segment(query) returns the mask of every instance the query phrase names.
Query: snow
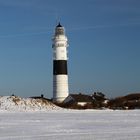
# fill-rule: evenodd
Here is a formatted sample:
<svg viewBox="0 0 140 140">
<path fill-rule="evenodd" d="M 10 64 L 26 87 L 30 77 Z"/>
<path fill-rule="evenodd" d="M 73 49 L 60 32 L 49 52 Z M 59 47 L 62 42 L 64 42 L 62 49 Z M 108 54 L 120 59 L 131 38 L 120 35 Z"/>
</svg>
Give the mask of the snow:
<svg viewBox="0 0 140 140">
<path fill-rule="evenodd" d="M 46 100 L 37 99 L 29 98 L 23 98 L 16 96 L 1 96 L 0 99 L 0 110 L 18 111 L 42 111 L 53 110 L 57 110 L 61 109 L 61 108 Z"/>
<path fill-rule="evenodd" d="M 140 138 L 140 110 L 114 110 L 116 111 L 110 110 L 57 110 L 37 111 L 33 111 L 23 112 L 15 111 L 13 112 L 1 110 L 0 113 L 0 140 L 139 140 Z"/>
</svg>

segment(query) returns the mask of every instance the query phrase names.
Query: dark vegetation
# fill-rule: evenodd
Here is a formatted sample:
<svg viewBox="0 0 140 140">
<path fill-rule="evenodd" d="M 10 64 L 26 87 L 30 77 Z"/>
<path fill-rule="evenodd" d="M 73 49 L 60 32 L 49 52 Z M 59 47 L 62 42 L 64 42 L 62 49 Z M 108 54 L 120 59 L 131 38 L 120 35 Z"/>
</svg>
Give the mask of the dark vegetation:
<svg viewBox="0 0 140 140">
<path fill-rule="evenodd" d="M 140 93 L 136 93 L 134 94 L 130 94 L 125 96 L 119 97 L 112 99 L 109 100 L 108 104 L 108 108 L 115 109 L 140 109 Z"/>
</svg>

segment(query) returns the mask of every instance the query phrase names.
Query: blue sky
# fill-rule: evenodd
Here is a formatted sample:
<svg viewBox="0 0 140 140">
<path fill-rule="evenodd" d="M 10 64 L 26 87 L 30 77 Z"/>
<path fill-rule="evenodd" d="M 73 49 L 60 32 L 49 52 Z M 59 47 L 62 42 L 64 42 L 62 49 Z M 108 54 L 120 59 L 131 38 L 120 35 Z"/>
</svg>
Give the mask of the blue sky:
<svg viewBox="0 0 140 140">
<path fill-rule="evenodd" d="M 48 98 L 52 98 L 52 50 L 51 46 L 52 42 L 51 39 L 57 22 L 60 20 L 62 25 L 66 28 L 66 33 L 69 40 L 69 83 L 70 93 L 74 93 L 81 92 L 89 94 L 95 91 L 100 91 L 104 93 L 109 97 L 113 97 L 135 92 L 140 92 L 140 12 L 140 0 L 58 0 L 0 0 L 0 77 L 0 95 L 9 95 L 14 94 L 25 97 L 43 94 Z"/>
</svg>

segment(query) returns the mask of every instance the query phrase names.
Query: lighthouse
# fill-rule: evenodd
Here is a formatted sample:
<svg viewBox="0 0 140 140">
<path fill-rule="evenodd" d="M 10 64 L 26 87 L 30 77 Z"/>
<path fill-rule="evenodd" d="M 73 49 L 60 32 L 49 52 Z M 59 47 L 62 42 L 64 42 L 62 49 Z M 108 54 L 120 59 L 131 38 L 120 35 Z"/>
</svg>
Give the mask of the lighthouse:
<svg viewBox="0 0 140 140">
<path fill-rule="evenodd" d="M 54 35 L 52 40 L 53 56 L 53 102 L 60 103 L 62 103 L 68 95 L 69 93 L 68 82 L 68 78 L 67 61 L 67 54 L 68 40 L 65 34 L 65 29 L 60 23 L 56 26 Z"/>
</svg>

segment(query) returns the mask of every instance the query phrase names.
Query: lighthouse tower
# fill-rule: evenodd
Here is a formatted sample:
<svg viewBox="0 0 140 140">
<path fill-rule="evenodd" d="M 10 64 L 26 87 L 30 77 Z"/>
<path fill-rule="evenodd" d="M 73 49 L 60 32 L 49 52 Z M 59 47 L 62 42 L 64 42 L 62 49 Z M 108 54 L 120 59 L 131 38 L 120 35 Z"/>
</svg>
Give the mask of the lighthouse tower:
<svg viewBox="0 0 140 140">
<path fill-rule="evenodd" d="M 53 102 L 60 103 L 62 103 L 66 97 L 67 97 L 69 93 L 68 86 L 68 79 L 67 62 L 67 49 L 68 45 L 67 41 L 68 41 L 66 36 L 65 34 L 65 30 L 63 26 L 59 23 L 56 27 L 55 29 L 55 33 L 52 40 L 53 42 L 52 49 L 53 47 Z"/>
</svg>

